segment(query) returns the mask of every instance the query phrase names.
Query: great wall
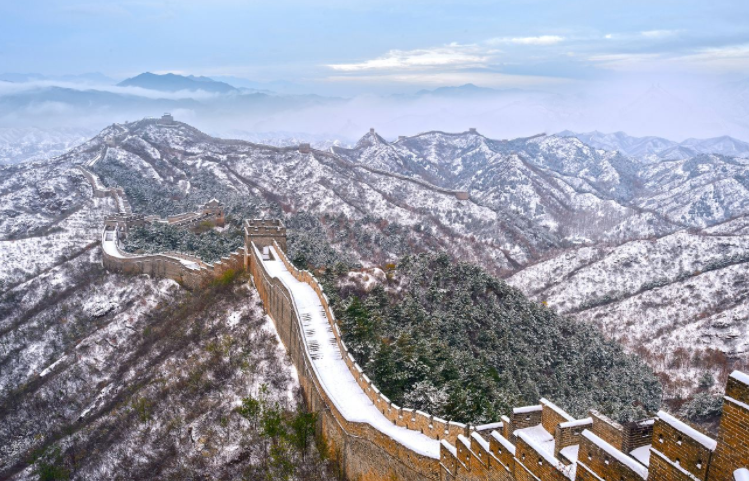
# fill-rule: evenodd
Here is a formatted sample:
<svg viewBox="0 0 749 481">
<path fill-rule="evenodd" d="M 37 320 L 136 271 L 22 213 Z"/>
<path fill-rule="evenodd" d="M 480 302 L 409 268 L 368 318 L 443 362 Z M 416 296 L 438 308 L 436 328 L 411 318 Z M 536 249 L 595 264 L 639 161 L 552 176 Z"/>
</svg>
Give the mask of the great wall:
<svg viewBox="0 0 749 481">
<path fill-rule="evenodd" d="M 101 236 L 104 267 L 114 272 L 172 278 L 190 289 L 198 289 L 230 269 L 247 271 L 297 371 L 307 408 L 318 414 L 318 431 L 327 441 L 347 480 L 358 481 L 390 480 L 500 481 L 637 481 L 647 479 L 659 481 L 749 481 L 749 375 L 736 371 L 729 376 L 716 440 L 663 411 L 649 419 L 621 424 L 592 409 L 584 419 L 575 419 L 550 401 L 542 398 L 537 405 L 516 408 L 495 423 L 473 427 L 393 404 L 370 380 L 348 351 L 323 289 L 310 272 L 296 269 L 286 257 L 286 229 L 280 220 L 244 220 L 245 246 L 221 261 L 210 265 L 195 257 L 179 253 L 140 255 L 127 254 L 120 249 L 119 240 L 133 226 L 157 220 L 133 214 L 121 188 L 105 188 L 96 175 L 78 166 L 91 185 L 95 197 L 113 197 L 119 214 L 107 218 Z M 223 216 L 223 211 L 215 204 L 200 212 L 173 219 L 176 223 Z"/>
</svg>

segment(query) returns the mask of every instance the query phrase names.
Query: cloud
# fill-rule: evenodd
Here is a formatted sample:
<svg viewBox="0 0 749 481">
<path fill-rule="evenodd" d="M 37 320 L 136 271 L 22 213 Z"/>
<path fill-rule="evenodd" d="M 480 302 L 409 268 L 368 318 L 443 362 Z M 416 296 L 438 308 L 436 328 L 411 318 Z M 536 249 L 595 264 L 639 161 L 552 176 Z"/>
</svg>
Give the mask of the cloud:
<svg viewBox="0 0 749 481">
<path fill-rule="evenodd" d="M 726 46 L 700 49 L 690 54 L 674 58 L 673 61 L 678 64 L 702 71 L 711 70 L 716 73 L 745 73 L 749 68 L 749 44 L 741 44 Z"/>
<path fill-rule="evenodd" d="M 588 57 L 588 61 L 598 64 L 603 67 L 615 70 L 624 70 L 634 65 L 657 60 L 662 58 L 662 55 L 657 53 L 618 53 L 616 54 L 601 54 Z"/>
<path fill-rule="evenodd" d="M 566 39 L 562 36 L 550 35 L 543 35 L 539 36 L 519 37 L 506 37 L 490 39 L 487 43 L 492 44 L 505 44 L 524 45 L 543 46 L 554 45 L 562 42 Z"/>
<path fill-rule="evenodd" d="M 640 32 L 640 35 L 646 38 L 653 39 L 657 39 L 671 37 L 676 35 L 679 32 L 675 30 L 649 30 Z"/>
<path fill-rule="evenodd" d="M 183 100 L 181 99 L 205 100 L 219 97 L 223 94 L 199 90 L 193 91 L 184 90 L 175 92 L 169 92 L 153 90 L 130 86 L 126 87 L 107 85 L 87 84 L 83 85 L 75 83 L 49 80 L 19 83 L 9 82 L 0 82 L 0 96 L 16 95 L 21 93 L 37 91 L 56 87 L 73 90 L 86 91 L 97 90 L 95 91 L 153 99 Z"/>
<path fill-rule="evenodd" d="M 628 53 L 601 54 L 589 56 L 587 60 L 603 68 L 620 71 L 653 71 L 673 72 L 677 71 L 704 74 L 719 74 L 744 73 L 749 70 L 749 43 L 715 47 L 708 47 L 698 48 L 685 52 Z"/>
<path fill-rule="evenodd" d="M 352 72 L 382 70 L 405 70 L 443 68 L 467 68 L 486 67 L 491 57 L 491 52 L 482 51 L 475 46 L 467 45 L 450 44 L 445 46 L 427 49 L 403 50 L 391 50 L 384 55 L 373 59 L 355 63 L 328 64 L 327 67 L 337 71 L 346 72 Z"/>
<path fill-rule="evenodd" d="M 567 80 L 554 77 L 508 74 L 492 72 L 445 72 L 436 71 L 432 72 L 414 72 L 386 73 L 371 75 L 359 75 L 355 76 L 335 75 L 327 77 L 325 81 L 335 83 L 355 81 L 362 84 L 377 84 L 390 83 L 411 85 L 415 87 L 431 87 L 464 85 L 470 83 L 493 88 L 511 88 L 549 86 L 564 84 Z"/>
</svg>

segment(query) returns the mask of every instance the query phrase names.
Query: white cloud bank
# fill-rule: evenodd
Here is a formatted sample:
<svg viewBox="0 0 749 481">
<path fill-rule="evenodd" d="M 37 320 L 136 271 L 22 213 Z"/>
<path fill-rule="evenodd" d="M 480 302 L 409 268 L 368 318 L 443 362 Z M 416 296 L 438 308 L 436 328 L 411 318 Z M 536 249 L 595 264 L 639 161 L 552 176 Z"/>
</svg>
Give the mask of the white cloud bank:
<svg viewBox="0 0 749 481">
<path fill-rule="evenodd" d="M 507 44 L 520 45 L 543 46 L 555 45 L 564 41 L 565 37 L 554 35 L 543 35 L 539 36 L 517 37 L 508 37 L 496 38 L 488 40 L 487 43 L 492 44 Z"/>
<path fill-rule="evenodd" d="M 326 66 L 336 71 L 353 72 L 373 70 L 391 70 L 435 68 L 472 68 L 485 66 L 491 58 L 490 52 L 484 52 L 475 46 L 467 45 L 450 44 L 445 46 L 425 49 L 405 50 L 391 50 L 384 55 L 374 59 L 353 63 L 330 64 Z"/>
</svg>

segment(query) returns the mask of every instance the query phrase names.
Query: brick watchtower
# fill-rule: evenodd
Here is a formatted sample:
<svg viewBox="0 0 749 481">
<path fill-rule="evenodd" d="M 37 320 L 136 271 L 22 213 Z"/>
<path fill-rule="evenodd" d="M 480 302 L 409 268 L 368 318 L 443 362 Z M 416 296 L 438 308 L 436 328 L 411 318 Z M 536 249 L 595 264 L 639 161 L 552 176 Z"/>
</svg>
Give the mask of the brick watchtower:
<svg viewBox="0 0 749 481">
<path fill-rule="evenodd" d="M 285 253 L 287 249 L 286 238 L 286 228 L 280 219 L 246 219 L 244 223 L 245 237 L 245 246 L 248 252 L 250 252 L 250 244 L 254 242 L 257 247 L 272 246 L 274 239 Z"/>
<path fill-rule="evenodd" d="M 735 473 L 743 468 L 749 468 L 749 375 L 735 370 L 729 377 L 725 393 L 723 408 L 716 446 L 709 469 L 709 480 L 733 480 Z M 735 476 L 737 480 L 742 478 Z"/>
<path fill-rule="evenodd" d="M 201 207 L 201 212 L 204 216 L 213 217 L 214 221 L 215 222 L 220 225 L 224 223 L 225 219 L 225 211 L 224 206 L 221 202 L 214 198 L 209 201 Z"/>
</svg>

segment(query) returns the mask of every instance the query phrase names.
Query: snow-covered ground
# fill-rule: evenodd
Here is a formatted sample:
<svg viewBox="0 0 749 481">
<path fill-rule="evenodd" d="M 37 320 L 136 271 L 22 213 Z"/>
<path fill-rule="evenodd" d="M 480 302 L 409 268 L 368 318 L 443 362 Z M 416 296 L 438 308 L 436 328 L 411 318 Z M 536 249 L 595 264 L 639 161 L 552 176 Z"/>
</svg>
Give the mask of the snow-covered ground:
<svg viewBox="0 0 749 481">
<path fill-rule="evenodd" d="M 50 129 L 29 127 L 21 127 L 9 128 L 0 128 L 0 164 L 14 164 L 29 161 L 38 161 L 48 159 L 63 154 L 76 145 L 81 144 L 95 135 L 98 131 L 88 128 L 54 128 Z"/>
<path fill-rule="evenodd" d="M 537 300 L 568 314 L 600 326 L 606 333 L 646 359 L 656 370 L 668 374 L 678 389 L 670 394 L 686 395 L 696 388 L 700 374 L 706 370 L 718 377 L 725 376 L 725 367 L 691 361 L 696 354 L 717 350 L 741 361 L 749 352 L 749 309 L 746 301 L 749 295 L 749 236 L 679 232 L 659 239 L 634 241 L 617 246 L 584 247 L 567 251 L 528 267 L 511 276 L 508 281 Z"/>
</svg>

